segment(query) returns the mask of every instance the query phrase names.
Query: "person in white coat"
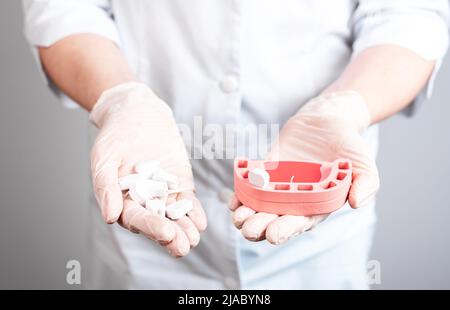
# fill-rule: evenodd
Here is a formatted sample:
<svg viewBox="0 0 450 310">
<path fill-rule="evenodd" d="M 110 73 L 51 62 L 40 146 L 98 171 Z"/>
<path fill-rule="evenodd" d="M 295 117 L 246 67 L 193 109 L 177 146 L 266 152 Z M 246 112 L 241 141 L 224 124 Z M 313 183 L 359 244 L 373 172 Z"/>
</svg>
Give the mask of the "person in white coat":
<svg viewBox="0 0 450 310">
<path fill-rule="evenodd" d="M 367 289 L 366 268 L 376 218 L 374 196 L 380 185 L 375 161 L 378 139 L 378 122 L 400 111 L 410 115 L 431 93 L 432 83 L 447 48 L 448 4 L 446 0 L 425 1 L 341 0 L 290 1 L 260 0 L 201 1 L 163 0 L 150 1 L 86 0 L 24 0 L 25 33 L 52 89 L 68 107 L 81 106 L 90 112 L 90 120 L 99 130 L 92 149 L 91 166 L 94 192 L 104 223 L 98 213 L 93 214 L 91 277 L 89 288 L 192 289 L 326 289 Z M 330 161 L 343 156 L 352 160 L 355 169 L 347 205 L 332 214 L 308 217 L 284 216 L 256 212 L 240 203 L 233 195 L 232 161 L 235 155 L 245 155 L 253 149 L 243 137 L 250 131 L 248 125 L 279 124 L 282 129 L 278 138 L 266 143 L 269 152 L 257 155 L 286 160 Z M 158 160 L 165 169 L 179 177 L 183 191 L 172 199 L 188 198 L 194 201 L 194 209 L 176 222 L 157 216 L 122 194 L 117 179 L 132 172 L 136 164 L 145 160 Z M 196 131 L 211 124 L 224 128 L 232 124 L 236 137 L 231 144 L 212 146 L 216 156 L 204 156 L 206 133 L 188 135 L 180 133 L 181 126 Z"/>
</svg>

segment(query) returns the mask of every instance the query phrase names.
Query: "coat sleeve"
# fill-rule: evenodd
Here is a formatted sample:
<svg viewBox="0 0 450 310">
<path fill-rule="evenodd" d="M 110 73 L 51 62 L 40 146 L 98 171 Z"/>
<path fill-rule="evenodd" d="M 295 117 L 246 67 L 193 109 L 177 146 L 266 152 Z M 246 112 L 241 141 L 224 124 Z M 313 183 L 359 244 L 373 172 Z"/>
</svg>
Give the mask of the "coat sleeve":
<svg viewBox="0 0 450 310">
<path fill-rule="evenodd" d="M 66 107 L 73 108 L 77 106 L 75 103 L 58 90 L 45 74 L 42 68 L 39 57 L 37 47 L 47 47 L 68 36 L 81 33 L 90 33 L 103 36 L 120 45 L 120 39 L 111 9 L 111 5 L 109 0 L 22 0 L 24 15 L 24 29 L 25 35 L 32 49 L 32 53 L 39 66 L 42 76 L 52 90 L 61 100 Z"/>
<path fill-rule="evenodd" d="M 415 99 L 403 112 L 407 115 L 411 115 L 416 111 L 417 107 L 430 98 L 432 92 L 434 80 L 448 48 L 448 31 L 449 9 L 447 0 L 361 0 L 356 2 L 355 10 L 351 22 L 352 31 L 354 36 L 353 45 L 353 57 L 365 49 L 373 46 L 387 44 L 400 46 L 411 50 L 426 60 L 435 60 L 436 64 L 428 83 Z"/>
</svg>

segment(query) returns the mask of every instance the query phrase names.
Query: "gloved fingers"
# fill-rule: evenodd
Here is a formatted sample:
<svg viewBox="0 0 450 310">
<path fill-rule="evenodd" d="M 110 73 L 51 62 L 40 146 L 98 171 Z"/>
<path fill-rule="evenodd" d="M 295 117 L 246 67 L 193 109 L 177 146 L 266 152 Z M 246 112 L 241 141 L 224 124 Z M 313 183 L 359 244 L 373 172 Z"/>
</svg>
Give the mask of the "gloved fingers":
<svg viewBox="0 0 450 310">
<path fill-rule="evenodd" d="M 180 227 L 188 238 L 190 245 L 191 248 L 197 246 L 200 240 L 200 234 L 197 228 L 191 220 L 191 219 L 186 216 L 183 216 L 183 217 L 177 220 L 176 222 Z"/>
<path fill-rule="evenodd" d="M 176 236 L 177 229 L 177 225 L 169 219 L 160 216 L 149 211 L 133 200 L 127 199 L 124 202 L 124 208 L 120 218 L 121 225 L 133 232 L 138 232 L 144 235 L 150 239 L 158 242 L 164 244 L 172 242 Z"/>
<path fill-rule="evenodd" d="M 228 203 L 228 207 L 231 211 L 235 211 L 238 207 L 242 205 L 242 203 L 238 200 L 237 196 L 233 193 L 232 197 L 231 198 Z"/>
<path fill-rule="evenodd" d="M 268 225 L 266 232 L 266 239 L 271 243 L 276 245 L 281 244 L 285 242 L 291 238 L 300 234 L 312 228 L 315 223 L 314 217 L 297 216 L 291 215 L 285 215 L 280 217 Z"/>
<path fill-rule="evenodd" d="M 263 212 L 258 212 L 247 219 L 242 226 L 242 233 L 245 238 L 251 241 L 259 241 L 264 239 L 265 237 L 266 230 L 269 224 L 276 220 L 279 216 L 275 214 L 271 214 Z"/>
<path fill-rule="evenodd" d="M 193 204 L 193 209 L 187 214 L 189 218 L 194 224 L 199 232 L 201 232 L 205 230 L 207 226 L 207 218 L 204 210 L 202 206 L 200 201 L 196 198 L 195 194 L 191 191 L 190 191 L 179 193 L 177 199 L 187 199 L 192 200 Z"/>
<path fill-rule="evenodd" d="M 254 210 L 245 206 L 240 206 L 233 212 L 232 217 L 233 222 L 234 226 L 238 229 L 241 229 L 242 226 L 247 219 L 256 213 Z"/>
<path fill-rule="evenodd" d="M 110 160 L 106 161 L 92 162 L 92 178 L 95 195 L 101 210 L 102 216 L 107 223 L 113 223 L 117 221 L 123 209 L 123 202 L 122 193 L 118 183 L 118 174 L 119 162 L 117 161 Z"/>
<path fill-rule="evenodd" d="M 132 232 L 137 234 L 141 232 L 136 228 L 131 225 L 131 220 L 134 216 L 143 214 L 145 210 L 141 210 L 143 207 L 134 201 L 129 199 L 125 199 L 124 202 L 124 209 L 121 215 L 118 220 L 119 225 L 128 230 Z M 142 208 L 141 209 L 137 208 L 140 206 Z"/>
<path fill-rule="evenodd" d="M 136 230 L 131 227 L 124 226 L 126 225 L 123 222 L 121 218 L 119 218 L 117 222 L 119 225 L 125 229 L 126 229 L 131 232 L 137 234 L 139 234 L 139 231 Z"/>
<path fill-rule="evenodd" d="M 353 172 L 353 178 L 351 187 L 349 192 L 348 199 L 350 206 L 355 209 L 364 206 L 368 200 L 369 200 L 375 195 L 379 188 L 380 184 L 376 163 L 371 154 L 370 149 L 366 142 L 359 134 L 354 133 L 349 135 L 341 145 L 342 156 L 352 160 Z"/>
<path fill-rule="evenodd" d="M 123 200 L 122 193 L 119 186 L 114 184 L 103 188 L 99 188 L 95 189 L 97 200 L 100 206 L 102 216 L 106 223 L 111 224 L 118 220 L 123 209 Z"/>
<path fill-rule="evenodd" d="M 348 199 L 349 203 L 352 208 L 359 208 L 365 206 L 370 199 L 374 197 L 379 188 L 380 184 L 378 173 L 362 173 L 354 175 L 352 184 L 349 192 Z"/>
<path fill-rule="evenodd" d="M 183 230 L 177 225 L 175 225 L 175 236 L 171 242 L 166 245 L 165 246 L 167 250 L 170 255 L 176 257 L 180 257 L 184 256 L 188 254 L 191 247 L 190 242 L 187 236 Z"/>
</svg>

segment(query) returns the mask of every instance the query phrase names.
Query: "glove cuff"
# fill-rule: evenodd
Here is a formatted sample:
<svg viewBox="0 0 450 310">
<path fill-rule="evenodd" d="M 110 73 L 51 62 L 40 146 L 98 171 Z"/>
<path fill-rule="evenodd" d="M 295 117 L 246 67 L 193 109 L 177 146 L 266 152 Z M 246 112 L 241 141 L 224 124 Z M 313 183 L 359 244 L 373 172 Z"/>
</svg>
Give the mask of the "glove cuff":
<svg viewBox="0 0 450 310">
<path fill-rule="evenodd" d="M 361 133 L 362 132 L 369 127 L 371 119 L 368 107 L 363 97 L 358 92 L 351 90 L 344 91 L 340 91 L 322 95 L 315 98 L 308 102 L 299 110 L 298 114 L 312 113 L 324 116 L 329 116 L 336 119 L 346 120 L 348 122 L 355 125 Z"/>
<path fill-rule="evenodd" d="M 120 84 L 104 91 L 93 107 L 88 118 L 96 127 L 100 128 L 103 126 L 106 116 L 116 109 L 120 109 L 122 103 L 140 103 L 140 100 L 128 100 L 133 93 L 142 94 L 156 100 L 150 101 L 155 103 L 159 102 L 164 108 L 171 112 L 170 108 L 145 84 L 138 82 L 129 82 Z"/>
</svg>

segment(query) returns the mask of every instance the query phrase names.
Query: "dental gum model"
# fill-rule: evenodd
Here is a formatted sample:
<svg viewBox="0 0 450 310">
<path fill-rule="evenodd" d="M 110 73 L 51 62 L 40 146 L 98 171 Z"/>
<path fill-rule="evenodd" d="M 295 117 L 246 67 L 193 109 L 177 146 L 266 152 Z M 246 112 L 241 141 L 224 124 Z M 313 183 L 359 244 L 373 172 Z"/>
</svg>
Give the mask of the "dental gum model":
<svg viewBox="0 0 450 310">
<path fill-rule="evenodd" d="M 245 158 L 236 158 L 234 164 L 234 187 L 237 198 L 246 206 L 258 212 L 264 212 L 281 215 L 296 215 L 305 216 L 329 213 L 337 210 L 345 204 L 352 179 L 352 166 L 350 161 L 346 159 L 338 159 L 330 163 L 328 162 L 286 161 L 274 162 L 259 160 L 249 160 Z"/>
<path fill-rule="evenodd" d="M 176 220 L 184 216 L 193 209 L 193 202 L 187 199 L 183 199 L 176 201 L 170 205 L 166 206 L 169 195 L 179 193 L 183 191 L 179 186 L 179 182 L 178 177 L 167 172 L 162 169 L 158 161 L 146 161 L 137 164 L 135 168 L 136 173 L 124 176 L 119 179 L 119 185 L 122 191 L 132 199 L 154 214 Z"/>
</svg>

